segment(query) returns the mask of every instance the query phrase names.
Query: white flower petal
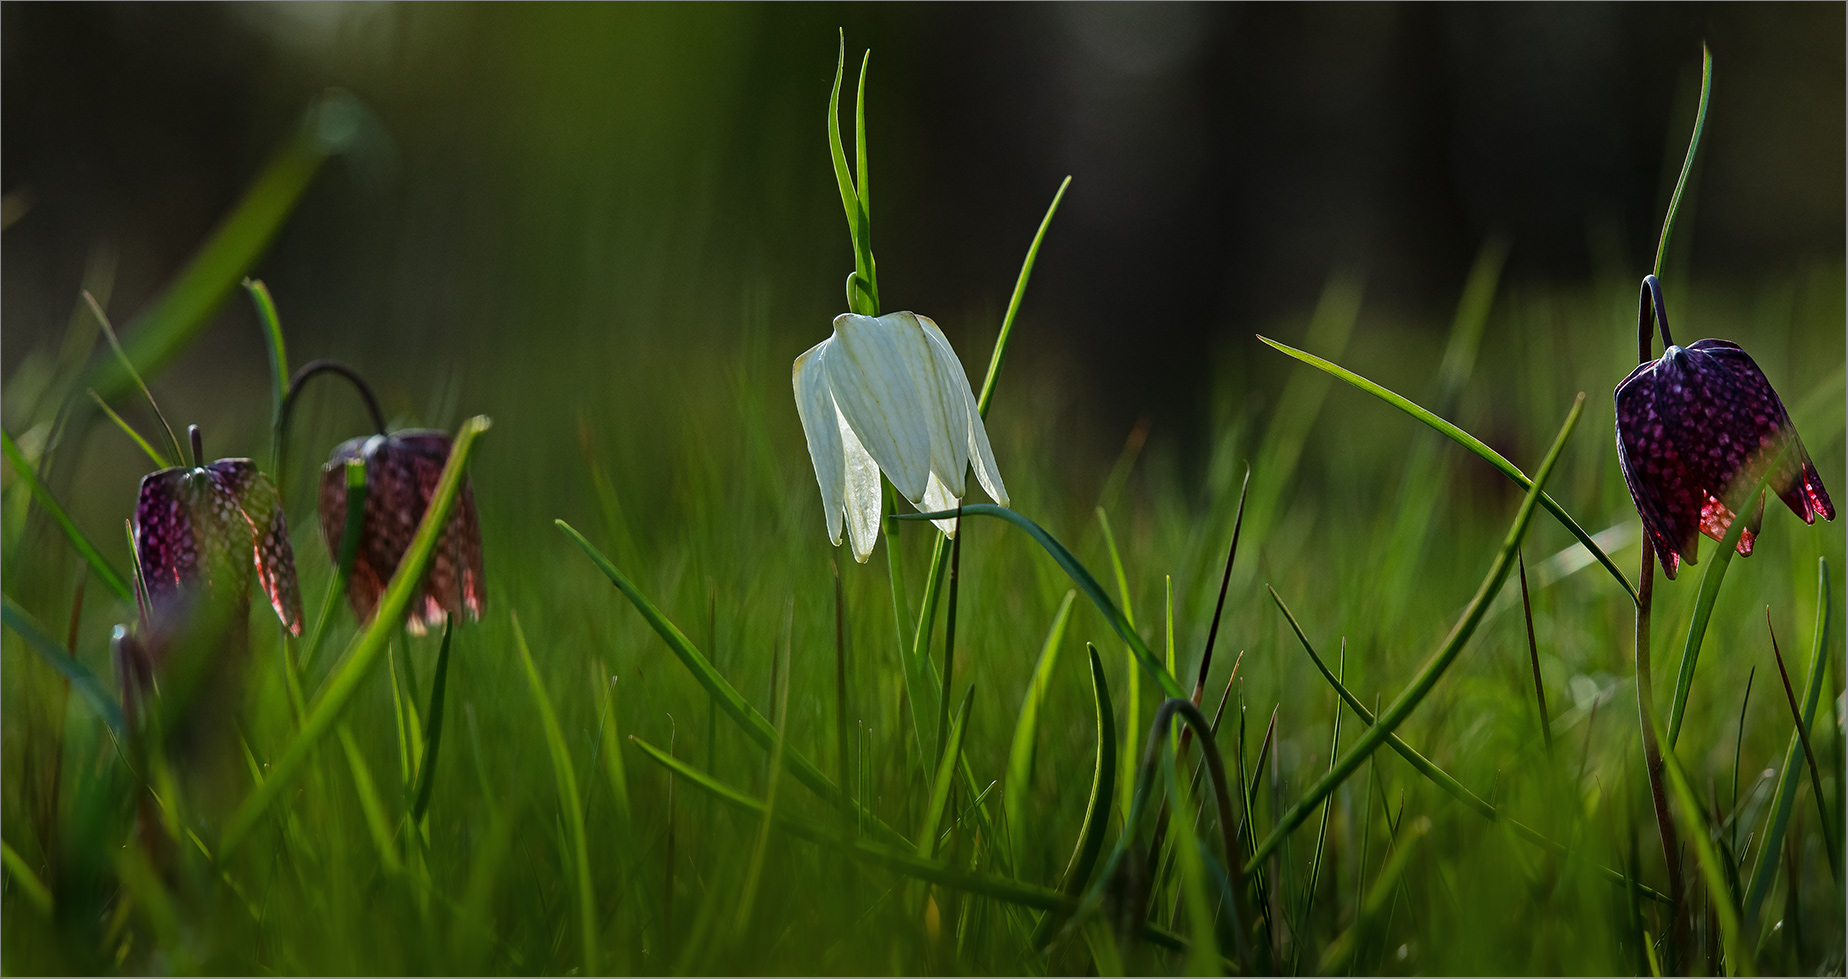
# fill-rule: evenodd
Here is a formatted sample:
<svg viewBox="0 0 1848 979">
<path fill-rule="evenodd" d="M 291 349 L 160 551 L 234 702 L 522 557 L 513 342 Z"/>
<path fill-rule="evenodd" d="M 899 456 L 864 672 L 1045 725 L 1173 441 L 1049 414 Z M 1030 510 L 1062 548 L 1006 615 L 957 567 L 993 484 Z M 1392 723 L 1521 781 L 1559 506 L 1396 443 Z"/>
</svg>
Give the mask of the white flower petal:
<svg viewBox="0 0 1848 979">
<path fill-rule="evenodd" d="M 938 326 L 927 317 L 919 316 L 919 320 L 932 340 L 944 371 L 951 374 L 964 405 L 963 414 L 967 421 L 965 439 L 968 462 L 973 465 L 978 480 L 991 499 L 1002 506 L 1009 506 L 1007 493 L 994 459 L 981 414 L 970 384 L 959 360 Z"/>
<path fill-rule="evenodd" d="M 880 469 L 871 455 L 867 452 L 837 407 L 836 415 L 845 458 L 845 483 L 846 489 L 845 510 L 850 540 L 856 561 L 863 564 L 868 560 L 876 542 L 882 517 L 882 496 L 880 490 Z"/>
<path fill-rule="evenodd" d="M 1005 507 L 1009 506 L 1009 499 L 992 452 L 985 426 L 973 394 L 965 391 L 969 421 L 968 434 L 969 456 L 978 480 L 987 494 L 999 505 Z"/>
<path fill-rule="evenodd" d="M 921 512 L 937 512 L 954 509 L 958 504 L 958 498 L 951 494 L 933 471 L 930 477 L 926 491 L 920 508 Z M 956 532 L 956 518 L 934 519 L 932 523 L 943 533 L 953 539 Z"/>
<path fill-rule="evenodd" d="M 830 541 L 836 545 L 840 544 L 843 506 L 846 495 L 845 477 L 846 465 L 835 399 L 830 392 L 823 362 L 833 339 L 825 340 L 806 351 L 795 360 L 792 371 L 796 403 L 822 498 Z"/>
<path fill-rule="evenodd" d="M 932 414 L 942 414 L 924 401 L 925 381 L 931 380 L 931 359 L 926 339 L 913 323 L 892 316 L 878 318 L 844 313 L 834 320 L 833 344 L 824 364 L 836 403 L 864 447 L 903 495 L 914 504 L 922 498 L 932 464 L 933 447 Z"/>
<path fill-rule="evenodd" d="M 959 499 L 966 494 L 966 473 L 969 463 L 969 448 L 970 386 L 960 360 L 937 324 L 927 316 L 915 315 L 916 319 L 929 345 L 933 364 L 936 396 L 942 406 L 943 438 L 944 445 L 941 458 L 933 456 L 933 469 L 952 493 Z"/>
</svg>

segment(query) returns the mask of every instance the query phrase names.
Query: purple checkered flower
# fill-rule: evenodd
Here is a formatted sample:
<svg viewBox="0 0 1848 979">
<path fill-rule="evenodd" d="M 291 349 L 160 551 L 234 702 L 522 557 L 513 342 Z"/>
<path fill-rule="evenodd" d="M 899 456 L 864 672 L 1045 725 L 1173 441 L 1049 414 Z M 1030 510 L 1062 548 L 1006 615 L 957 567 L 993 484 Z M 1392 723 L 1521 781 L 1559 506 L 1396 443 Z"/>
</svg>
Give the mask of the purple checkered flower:
<svg viewBox="0 0 1848 979">
<path fill-rule="evenodd" d="M 366 492 L 362 528 L 346 593 L 357 617 L 364 622 L 373 616 L 385 586 L 396 571 L 428 507 L 452 447 L 451 436 L 440 431 L 418 429 L 351 439 L 338 445 L 321 471 L 320 518 L 325 540 L 336 561 L 346 517 L 345 467 L 350 460 L 365 462 Z M 414 634 L 441 625 L 449 614 L 466 610 L 471 618 L 480 619 L 484 605 L 483 560 L 479 522 L 470 484 L 465 480 L 437 544 L 419 596 L 414 599 L 407 625 Z"/>
<path fill-rule="evenodd" d="M 227 458 L 205 465 L 171 467 L 149 474 L 140 483 L 134 526 L 135 551 L 148 606 L 143 615 L 157 626 L 204 594 L 247 607 L 249 578 L 253 570 L 278 617 L 291 634 L 300 635 L 302 615 L 286 518 L 274 485 L 249 458 Z"/>
<path fill-rule="evenodd" d="M 1652 307 L 1666 349 L 1660 358 L 1638 366 L 1615 389 L 1616 427 L 1620 467 L 1666 577 L 1674 579 L 1681 561 L 1696 564 L 1699 533 L 1720 541 L 1735 518 L 1727 493 L 1740 479 L 1755 482 L 1767 466 L 1774 465 L 1766 484 L 1804 522 L 1835 519 L 1834 507 L 1778 395 L 1750 356 L 1730 340 L 1702 339 L 1684 348 L 1672 343 L 1658 284 L 1653 274 L 1644 279 L 1642 327 L 1647 332 Z M 1750 555 L 1763 515 L 1762 494 L 1736 544 L 1739 555 Z"/>
</svg>

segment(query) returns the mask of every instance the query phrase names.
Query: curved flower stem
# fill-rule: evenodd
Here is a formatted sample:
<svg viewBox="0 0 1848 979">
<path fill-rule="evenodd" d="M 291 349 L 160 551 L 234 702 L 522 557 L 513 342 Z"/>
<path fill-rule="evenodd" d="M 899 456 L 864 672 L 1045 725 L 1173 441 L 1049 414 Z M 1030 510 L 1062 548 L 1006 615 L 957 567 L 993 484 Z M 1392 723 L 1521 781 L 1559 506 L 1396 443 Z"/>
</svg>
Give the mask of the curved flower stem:
<svg viewBox="0 0 1848 979">
<path fill-rule="evenodd" d="M 1652 543 L 1645 532 L 1642 542 L 1642 558 L 1638 582 L 1638 600 L 1636 607 L 1635 659 L 1639 720 L 1649 786 L 1668 873 L 1673 934 L 1668 969 L 1673 973 L 1679 960 L 1685 917 L 1678 912 L 1685 895 L 1675 832 L 1664 782 L 1664 764 L 1652 716 L 1652 690 L 1650 644 L 1651 611 L 1655 556 Z"/>
</svg>

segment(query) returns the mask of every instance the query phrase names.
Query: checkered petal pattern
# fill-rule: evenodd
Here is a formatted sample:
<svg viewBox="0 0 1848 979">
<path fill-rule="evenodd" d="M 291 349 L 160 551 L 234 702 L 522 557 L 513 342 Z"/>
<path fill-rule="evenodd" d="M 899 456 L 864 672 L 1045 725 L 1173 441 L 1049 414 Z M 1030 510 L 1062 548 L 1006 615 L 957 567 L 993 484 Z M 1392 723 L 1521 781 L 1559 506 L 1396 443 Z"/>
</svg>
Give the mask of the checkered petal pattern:
<svg viewBox="0 0 1848 979">
<path fill-rule="evenodd" d="M 242 602 L 253 570 L 280 621 L 293 634 L 300 635 L 302 615 L 286 519 L 274 486 L 249 459 L 231 457 L 203 467 L 172 467 L 147 475 L 140 484 L 135 519 L 135 548 L 151 610 L 157 618 L 191 598 L 197 589 Z"/>
<path fill-rule="evenodd" d="M 1685 348 L 1670 345 L 1659 359 L 1640 365 L 1615 388 L 1617 442 L 1621 470 L 1667 577 L 1673 580 L 1682 561 L 1696 563 L 1698 534 L 1720 540 L 1737 516 L 1727 504 L 1728 490 L 1740 479 L 1756 480 L 1765 466 L 1789 449 L 1768 479 L 1768 487 L 1807 523 L 1835 518 L 1833 505 L 1777 394 L 1751 357 L 1735 343 L 1705 338 Z M 1762 519 L 1763 501 L 1760 497 L 1737 545 L 1738 554 L 1750 555 Z"/>
<path fill-rule="evenodd" d="M 338 445 L 321 471 L 320 516 L 324 537 L 336 561 L 346 516 L 345 467 L 349 461 L 364 461 L 367 489 L 359 546 L 348 585 L 348 596 L 356 615 L 364 622 L 372 617 L 384 589 L 405 554 L 431 500 L 453 444 L 448 434 L 433 430 L 406 430 L 386 435 L 352 439 Z M 441 625 L 449 614 L 464 611 L 478 620 L 485 604 L 482 546 L 477 511 L 470 484 L 465 480 L 454 508 L 441 533 L 420 593 L 413 600 L 407 627 L 417 633 Z"/>
</svg>

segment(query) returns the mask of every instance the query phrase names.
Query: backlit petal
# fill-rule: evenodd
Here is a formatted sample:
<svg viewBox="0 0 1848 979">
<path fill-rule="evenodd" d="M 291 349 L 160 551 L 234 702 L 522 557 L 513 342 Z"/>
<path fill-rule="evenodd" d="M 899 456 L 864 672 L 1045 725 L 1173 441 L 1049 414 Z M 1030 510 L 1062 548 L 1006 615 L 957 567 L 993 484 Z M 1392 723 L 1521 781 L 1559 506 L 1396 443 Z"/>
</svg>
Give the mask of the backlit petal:
<svg viewBox="0 0 1848 979">
<path fill-rule="evenodd" d="M 966 473 L 969 462 L 969 423 L 971 398 L 967 378 L 960 361 L 940 329 L 929 317 L 904 313 L 915 321 L 928 342 L 932 363 L 933 392 L 938 410 L 931 418 L 932 424 L 942 424 L 942 439 L 933 443 L 932 468 L 950 492 L 960 499 L 966 492 Z"/>
<path fill-rule="evenodd" d="M 933 473 L 929 481 L 921 506 L 921 512 L 937 512 L 954 509 L 960 502 Z M 950 538 L 954 538 L 956 531 L 956 520 L 952 518 L 932 520 L 932 522 L 940 531 Z"/>
<path fill-rule="evenodd" d="M 852 549 L 857 562 L 866 563 L 876 542 L 882 515 L 882 501 L 880 489 L 880 470 L 872 456 L 867 452 L 837 408 L 836 415 L 845 458 L 845 513 Z"/>
<path fill-rule="evenodd" d="M 942 373 L 950 378 L 954 396 L 959 397 L 963 404 L 962 417 L 964 421 L 962 438 L 968 463 L 973 465 L 978 480 L 991 498 L 1002 506 L 1008 506 L 1008 497 L 996 464 L 974 394 L 963 367 L 940 328 L 929 317 L 917 316 L 918 320 L 932 341 Z"/>
<path fill-rule="evenodd" d="M 903 496 L 915 503 L 922 499 L 929 474 L 947 442 L 947 429 L 927 338 L 909 314 L 890 314 L 880 318 L 843 313 L 834 320 L 834 343 L 824 361 L 828 382 L 839 408 L 867 450 Z"/>
<path fill-rule="evenodd" d="M 834 398 L 829 389 L 822 361 L 833 340 L 824 340 L 799 356 L 793 364 L 793 383 L 798 411 L 822 498 L 829 538 L 836 546 L 841 542 L 842 514 L 846 494 L 845 477 L 846 461 Z"/>
</svg>

